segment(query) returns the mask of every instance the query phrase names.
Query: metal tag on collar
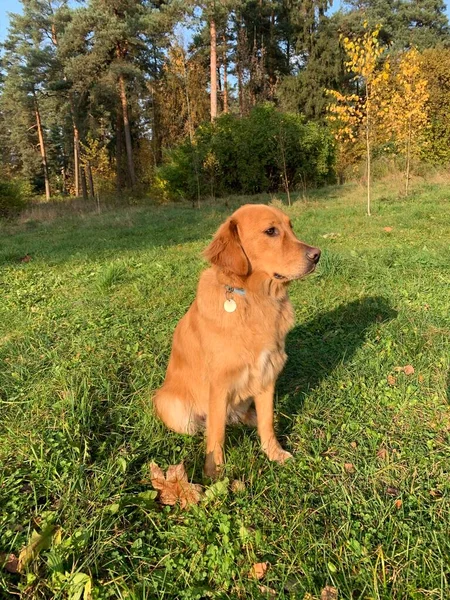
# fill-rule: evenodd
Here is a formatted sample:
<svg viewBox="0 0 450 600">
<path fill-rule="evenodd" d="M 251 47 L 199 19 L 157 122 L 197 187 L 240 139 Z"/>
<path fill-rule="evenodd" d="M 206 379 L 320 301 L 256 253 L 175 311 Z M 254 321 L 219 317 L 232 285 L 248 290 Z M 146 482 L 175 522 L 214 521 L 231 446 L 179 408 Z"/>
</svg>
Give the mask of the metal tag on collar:
<svg viewBox="0 0 450 600">
<path fill-rule="evenodd" d="M 225 311 L 229 313 L 233 312 L 237 309 L 237 305 L 233 297 L 233 293 L 237 293 L 241 295 L 245 295 L 245 290 L 227 285 L 225 285 L 226 293 L 226 299 L 223 306 Z"/>
</svg>

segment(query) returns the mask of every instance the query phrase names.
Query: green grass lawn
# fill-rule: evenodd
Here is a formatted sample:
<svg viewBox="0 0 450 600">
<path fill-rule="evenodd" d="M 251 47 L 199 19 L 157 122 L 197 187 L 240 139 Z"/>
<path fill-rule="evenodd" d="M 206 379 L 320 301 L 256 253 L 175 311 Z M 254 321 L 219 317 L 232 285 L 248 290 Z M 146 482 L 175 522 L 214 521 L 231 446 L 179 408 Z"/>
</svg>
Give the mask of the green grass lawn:
<svg viewBox="0 0 450 600">
<path fill-rule="evenodd" d="M 227 433 L 225 480 L 215 484 L 201 503 L 188 509 L 162 506 L 152 498 L 146 477 L 151 460 L 163 468 L 184 461 L 190 480 L 209 486 L 202 478 L 203 437 L 184 437 L 167 431 L 151 414 L 151 393 L 163 381 L 174 327 L 194 298 L 199 273 L 206 266 L 199 255 L 217 226 L 234 209 L 218 203 L 196 210 L 186 207 L 140 207 L 1 227 L 0 239 L 0 553 L 18 555 L 21 549 L 52 524 L 58 528 L 19 575 L 0 567 L 0 598 L 123 598 L 131 599 L 174 598 L 335 598 L 334 587 L 342 599 L 449 599 L 450 593 L 450 419 L 448 383 L 450 360 L 450 187 L 427 186 L 406 200 L 383 195 L 374 203 L 374 217 L 364 216 L 364 190 L 331 188 L 288 209 L 298 236 L 324 250 L 318 273 L 290 287 L 297 322 L 286 343 L 289 361 L 277 384 L 276 414 L 279 438 L 295 459 L 282 466 L 268 462 L 260 449 L 256 432 L 241 426 Z M 260 582 L 248 576 L 253 563 L 271 563 Z M 236 478 L 246 485 L 240 492 L 230 485 Z M 395 368 L 413 365 L 410 375 Z"/>
</svg>

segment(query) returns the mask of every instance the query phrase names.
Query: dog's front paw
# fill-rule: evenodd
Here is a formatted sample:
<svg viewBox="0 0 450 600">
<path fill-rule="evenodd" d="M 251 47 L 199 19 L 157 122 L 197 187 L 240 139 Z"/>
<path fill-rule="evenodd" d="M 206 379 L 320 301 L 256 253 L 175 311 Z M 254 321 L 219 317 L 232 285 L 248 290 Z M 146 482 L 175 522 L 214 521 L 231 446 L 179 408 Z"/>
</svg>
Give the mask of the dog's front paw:
<svg viewBox="0 0 450 600">
<path fill-rule="evenodd" d="M 277 440 L 273 440 L 263 448 L 266 454 L 271 461 L 274 461 L 279 463 L 283 463 L 293 457 L 291 453 L 283 449 Z"/>
<path fill-rule="evenodd" d="M 285 450 L 280 447 L 279 451 L 272 457 L 268 457 L 271 459 L 269 460 L 275 461 L 279 463 L 283 463 L 288 460 L 294 457 L 293 456 L 290 452 L 289 452 Z"/>
<path fill-rule="evenodd" d="M 223 467 L 223 458 L 220 456 L 214 456 L 214 452 L 209 452 L 206 457 L 204 468 L 204 473 L 206 477 L 213 479 L 217 479 L 220 475 L 221 471 Z"/>
</svg>

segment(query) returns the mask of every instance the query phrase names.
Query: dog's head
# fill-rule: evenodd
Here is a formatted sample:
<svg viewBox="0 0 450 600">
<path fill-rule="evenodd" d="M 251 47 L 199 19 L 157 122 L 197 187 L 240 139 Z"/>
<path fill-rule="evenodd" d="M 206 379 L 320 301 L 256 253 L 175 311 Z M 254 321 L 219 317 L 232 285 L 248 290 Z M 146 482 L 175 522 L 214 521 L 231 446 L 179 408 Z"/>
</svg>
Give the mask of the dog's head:
<svg viewBox="0 0 450 600">
<path fill-rule="evenodd" d="M 320 257 L 320 250 L 303 243 L 295 236 L 289 217 L 280 210 L 266 205 L 245 205 L 240 208 L 220 227 L 211 243 L 204 252 L 205 258 L 212 264 L 217 266 L 226 272 L 243 277 L 257 272 L 278 280 L 286 282 L 300 278 L 313 271 Z"/>
</svg>

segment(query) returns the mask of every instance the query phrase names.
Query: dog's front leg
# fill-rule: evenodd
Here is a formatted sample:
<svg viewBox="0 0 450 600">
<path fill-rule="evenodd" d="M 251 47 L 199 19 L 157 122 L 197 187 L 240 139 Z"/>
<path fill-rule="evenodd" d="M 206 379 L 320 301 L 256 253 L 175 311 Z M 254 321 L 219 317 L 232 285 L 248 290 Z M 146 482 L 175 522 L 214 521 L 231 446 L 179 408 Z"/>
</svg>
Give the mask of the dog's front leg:
<svg viewBox="0 0 450 600">
<path fill-rule="evenodd" d="M 290 453 L 284 450 L 279 443 L 276 437 L 273 424 L 273 407 L 274 383 L 271 383 L 265 391 L 260 394 L 255 396 L 255 404 L 257 416 L 257 423 L 258 431 L 261 441 L 262 448 L 267 455 L 269 459 L 281 463 L 293 456 Z"/>
<path fill-rule="evenodd" d="M 211 383 L 210 387 L 208 407 L 208 413 L 206 423 L 206 457 L 204 469 L 205 475 L 212 478 L 216 477 L 218 473 L 218 467 L 223 464 L 223 448 L 225 436 L 225 431 L 227 407 L 227 391 L 221 388 L 217 384 Z"/>
</svg>

